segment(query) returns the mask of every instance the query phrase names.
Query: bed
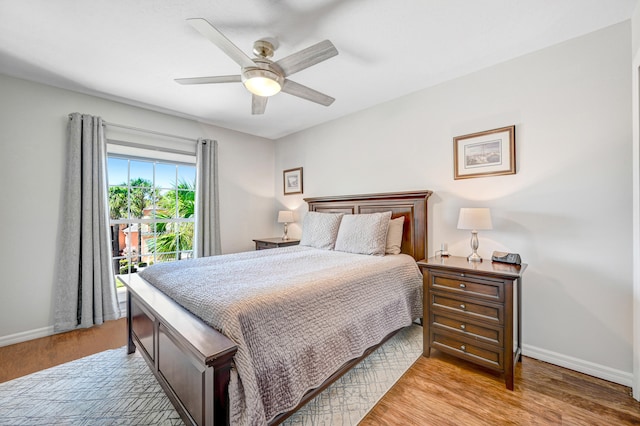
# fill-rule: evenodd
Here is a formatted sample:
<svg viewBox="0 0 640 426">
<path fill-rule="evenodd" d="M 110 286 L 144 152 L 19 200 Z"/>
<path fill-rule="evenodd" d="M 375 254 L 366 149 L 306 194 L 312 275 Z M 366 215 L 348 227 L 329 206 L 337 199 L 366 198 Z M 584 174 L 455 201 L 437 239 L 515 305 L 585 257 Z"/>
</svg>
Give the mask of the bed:
<svg viewBox="0 0 640 426">
<path fill-rule="evenodd" d="M 170 274 L 155 276 L 151 274 L 147 278 L 155 282 L 153 286 L 139 275 L 131 275 L 125 282 L 128 292 L 128 352 L 132 353 L 138 349 L 185 422 L 199 425 L 230 424 L 230 412 L 236 412 L 236 399 L 228 396 L 235 396 L 240 386 L 242 392 L 251 393 L 250 381 L 238 384 L 237 376 L 241 366 L 246 369 L 247 342 L 242 341 L 240 345 L 211 326 L 216 320 L 215 315 L 201 311 L 198 297 L 171 294 L 173 282 Z M 311 212 L 349 215 L 390 212 L 392 219 L 404 217 L 400 252 L 412 258 L 411 262 L 427 258 L 427 201 L 431 191 L 410 192 L 312 198 L 305 199 Z M 397 332 L 400 328 L 378 337 L 370 345 L 340 365 L 331 367 L 331 371 L 301 398 L 295 397 L 296 405 L 274 415 L 270 413 L 267 417 L 270 424 L 278 424 L 320 392 Z M 235 256 L 218 256 L 208 259 L 198 259 L 186 265 L 211 262 L 225 263 L 230 257 L 247 265 L 263 262 L 270 257 L 288 263 L 288 256 L 320 256 L 307 247 L 288 247 L 257 252 L 241 253 Z M 260 341 L 276 353 L 291 350 L 292 358 L 295 350 L 275 339 L 266 339 L 264 334 L 257 334 L 249 342 Z M 249 274 L 253 291 L 262 291 L 261 283 L 269 278 Z M 313 309 L 299 309 L 311 317 L 299 317 L 299 322 L 313 324 Z M 231 326 L 224 328 L 225 321 L 222 330 L 239 341 Z M 316 353 L 312 355 L 315 364 L 322 364 L 325 360 Z M 345 256 L 334 253 L 332 258 L 341 258 L 337 262 L 350 262 Z M 194 285 L 199 279 L 195 276 L 183 285 Z M 334 348 L 350 347 L 351 343 L 346 341 Z M 285 281 L 290 278 L 284 276 L 273 281 L 276 286 L 279 279 Z M 228 276 L 230 283 L 234 275 L 232 271 Z M 256 372 L 263 363 L 256 362 Z M 371 328 L 365 321 L 364 331 Z M 390 263 L 393 256 L 384 256 Z M 269 296 L 274 300 L 283 296 Z M 229 289 L 229 298 L 235 297 Z M 290 264 L 283 271 L 292 269 Z M 256 423 L 251 418 L 247 423 Z M 240 318 L 250 315 L 242 313 Z M 378 275 L 385 275 L 382 269 Z"/>
</svg>

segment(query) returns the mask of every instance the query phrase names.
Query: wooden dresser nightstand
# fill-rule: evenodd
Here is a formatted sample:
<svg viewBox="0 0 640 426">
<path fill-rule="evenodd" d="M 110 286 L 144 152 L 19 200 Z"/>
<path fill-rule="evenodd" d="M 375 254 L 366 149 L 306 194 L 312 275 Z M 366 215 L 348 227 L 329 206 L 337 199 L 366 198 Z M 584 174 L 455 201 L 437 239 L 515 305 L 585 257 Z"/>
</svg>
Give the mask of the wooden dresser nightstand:
<svg viewBox="0 0 640 426">
<path fill-rule="evenodd" d="M 283 240 L 282 238 L 267 238 L 263 239 L 254 239 L 256 246 L 256 250 L 268 249 L 280 247 L 293 246 L 299 244 L 300 240 L 294 239 Z"/>
<path fill-rule="evenodd" d="M 487 260 L 480 262 L 470 262 L 464 257 L 442 257 L 438 256 L 417 262 L 423 271 L 424 315 L 423 344 L 423 355 L 428 358 L 432 347 L 479 365 L 504 373 L 507 390 L 513 390 L 515 367 L 521 356 L 521 279 L 527 264 L 513 265 L 494 262 Z"/>
</svg>

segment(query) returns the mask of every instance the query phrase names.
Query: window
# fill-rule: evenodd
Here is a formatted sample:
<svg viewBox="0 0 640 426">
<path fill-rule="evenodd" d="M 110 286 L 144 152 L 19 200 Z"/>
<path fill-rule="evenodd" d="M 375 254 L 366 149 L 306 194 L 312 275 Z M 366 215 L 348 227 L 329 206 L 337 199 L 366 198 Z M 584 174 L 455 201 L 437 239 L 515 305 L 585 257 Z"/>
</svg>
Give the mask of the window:
<svg viewBox="0 0 640 426">
<path fill-rule="evenodd" d="M 109 190 L 110 221 L 114 267 L 116 274 L 131 274 L 153 263 L 187 259 L 193 257 L 194 218 L 196 165 L 166 160 L 143 159 L 114 154 L 109 154 L 107 167 Z"/>
</svg>

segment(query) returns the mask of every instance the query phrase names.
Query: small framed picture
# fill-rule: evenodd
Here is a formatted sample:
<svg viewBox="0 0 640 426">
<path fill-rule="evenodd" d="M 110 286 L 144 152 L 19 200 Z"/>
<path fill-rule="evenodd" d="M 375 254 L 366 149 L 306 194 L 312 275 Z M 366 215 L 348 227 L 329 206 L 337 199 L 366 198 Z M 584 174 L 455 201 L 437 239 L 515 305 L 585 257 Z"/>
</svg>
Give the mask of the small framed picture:
<svg viewBox="0 0 640 426">
<path fill-rule="evenodd" d="M 303 194 L 303 167 L 285 170 L 284 169 L 283 173 L 284 195 L 299 194 Z"/>
<path fill-rule="evenodd" d="M 459 179 L 512 174 L 516 174 L 515 139 L 515 125 L 456 137 L 454 137 L 454 179 Z"/>
</svg>

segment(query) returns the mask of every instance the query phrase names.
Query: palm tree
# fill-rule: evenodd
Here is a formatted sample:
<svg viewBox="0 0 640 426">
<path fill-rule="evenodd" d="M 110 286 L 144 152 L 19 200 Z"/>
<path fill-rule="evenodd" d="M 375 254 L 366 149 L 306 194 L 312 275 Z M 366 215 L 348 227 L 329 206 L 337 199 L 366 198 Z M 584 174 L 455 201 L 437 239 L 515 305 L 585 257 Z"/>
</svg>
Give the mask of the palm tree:
<svg viewBox="0 0 640 426">
<path fill-rule="evenodd" d="M 131 179 L 130 185 L 131 189 L 130 194 L 130 210 L 132 218 L 142 218 L 144 214 L 145 209 L 154 205 L 157 200 L 157 196 L 151 181 L 142 178 Z"/>
<path fill-rule="evenodd" d="M 131 180 L 129 185 L 125 182 L 109 188 L 110 219 L 143 218 L 145 209 L 154 205 L 157 199 L 157 192 L 153 186 L 151 181 L 143 178 L 137 178 Z M 112 225 L 112 248 L 114 255 L 119 254 L 119 244 L 118 237 L 121 225 Z M 140 255 L 142 247 L 141 230 L 139 226 L 138 249 Z M 114 267 L 117 271 L 119 269 L 117 260 L 114 260 Z"/>
<path fill-rule="evenodd" d="M 148 241 L 148 246 L 151 251 L 159 253 L 158 258 L 166 260 L 180 259 L 183 251 L 189 251 L 193 249 L 194 227 L 193 223 L 175 223 L 157 222 L 156 227 L 157 235 L 155 239 Z M 158 203 L 158 208 L 156 212 L 156 217 L 161 219 L 180 218 L 193 218 L 195 210 L 195 184 L 187 182 L 186 180 L 182 180 L 169 191 L 161 197 Z"/>
<path fill-rule="evenodd" d="M 156 191 L 154 190 L 152 182 L 143 178 L 138 178 L 130 180 L 130 206 L 129 206 L 131 218 L 143 218 L 145 209 L 154 205 L 157 199 Z M 137 243 L 138 247 L 137 252 L 139 257 L 141 255 L 142 249 L 142 227 L 138 224 L 138 239 Z"/>
<path fill-rule="evenodd" d="M 109 201 L 110 219 L 119 219 L 128 217 L 128 200 L 127 202 L 128 191 L 125 184 L 123 182 L 122 186 L 115 186 L 109 187 Z M 119 255 L 120 248 L 119 243 L 119 233 L 122 226 L 121 224 L 111 224 L 112 252 L 112 257 L 114 258 Z M 119 260 L 115 259 L 113 261 L 114 272 L 119 273 Z"/>
<path fill-rule="evenodd" d="M 119 219 L 127 217 L 127 191 L 126 184 L 123 183 L 122 186 L 115 186 L 109 187 L 109 197 L 110 219 Z"/>
</svg>

